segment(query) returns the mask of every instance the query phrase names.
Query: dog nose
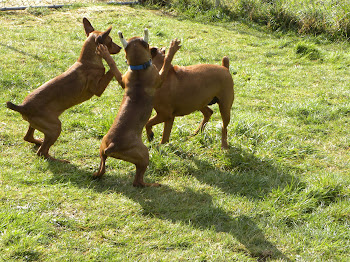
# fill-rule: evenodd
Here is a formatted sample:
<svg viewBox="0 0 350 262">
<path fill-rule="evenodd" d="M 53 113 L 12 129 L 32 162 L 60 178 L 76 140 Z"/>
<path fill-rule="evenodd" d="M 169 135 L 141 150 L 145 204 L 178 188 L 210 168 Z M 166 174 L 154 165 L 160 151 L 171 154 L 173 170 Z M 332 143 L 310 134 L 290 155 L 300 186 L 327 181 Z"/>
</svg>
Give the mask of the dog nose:
<svg viewBox="0 0 350 262">
<path fill-rule="evenodd" d="M 118 45 L 114 43 L 114 44 L 111 49 L 111 52 L 109 53 L 114 54 L 118 54 L 121 50 L 122 48 Z"/>
</svg>

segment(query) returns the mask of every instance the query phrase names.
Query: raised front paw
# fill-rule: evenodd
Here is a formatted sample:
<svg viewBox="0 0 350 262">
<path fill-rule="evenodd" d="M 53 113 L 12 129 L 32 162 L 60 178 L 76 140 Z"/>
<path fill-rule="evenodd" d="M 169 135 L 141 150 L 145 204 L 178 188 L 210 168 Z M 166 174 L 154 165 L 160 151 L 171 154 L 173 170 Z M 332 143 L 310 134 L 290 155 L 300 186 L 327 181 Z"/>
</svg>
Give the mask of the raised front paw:
<svg viewBox="0 0 350 262">
<path fill-rule="evenodd" d="M 97 55 L 101 56 L 102 58 L 106 60 L 111 57 L 111 56 L 107 47 L 108 46 L 102 45 L 104 44 L 100 44 L 96 47 L 96 51 L 95 51 Z"/>
<path fill-rule="evenodd" d="M 181 44 L 180 46 L 181 41 L 176 38 L 172 40 L 170 44 L 169 54 L 170 53 L 174 54 L 181 48 Z"/>
</svg>

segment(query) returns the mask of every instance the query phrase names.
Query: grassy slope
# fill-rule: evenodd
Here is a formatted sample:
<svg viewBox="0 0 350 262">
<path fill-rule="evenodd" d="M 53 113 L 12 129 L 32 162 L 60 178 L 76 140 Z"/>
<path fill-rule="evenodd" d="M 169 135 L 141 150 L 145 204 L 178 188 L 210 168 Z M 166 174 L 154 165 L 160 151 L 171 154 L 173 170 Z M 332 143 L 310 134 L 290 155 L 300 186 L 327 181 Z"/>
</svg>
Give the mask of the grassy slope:
<svg viewBox="0 0 350 262">
<path fill-rule="evenodd" d="M 161 188 L 134 189 L 131 184 L 135 166 L 113 159 L 107 159 L 107 175 L 100 181 L 92 181 L 90 177 L 99 165 L 98 149 L 101 138 L 108 129 L 117 111 L 123 93 L 114 80 L 101 98 L 96 97 L 62 114 L 63 132 L 51 151 L 57 157 L 71 160 L 71 164 L 52 163 L 36 157 L 35 148 L 22 140 L 28 124 L 17 114 L 1 106 L 0 111 L 0 132 L 2 155 L 0 159 L 0 258 L 7 260 L 103 261 L 107 260 L 176 261 L 186 260 L 247 261 L 265 260 L 345 261 L 348 255 L 349 239 L 349 111 L 349 45 L 345 43 L 331 43 L 317 39 L 302 39 L 308 47 L 313 40 L 320 59 L 314 60 L 296 54 L 296 48 L 301 39 L 296 36 L 272 34 L 237 23 L 210 25 L 181 21 L 146 10 L 102 5 L 85 7 L 73 10 L 49 11 L 43 16 L 36 16 L 23 12 L 0 13 L 0 30 L 5 33 L 0 40 L 0 71 L 1 105 L 10 100 L 19 104 L 29 91 L 63 71 L 76 60 L 85 37 L 81 23 L 82 17 L 87 16 L 98 30 L 113 24 L 112 36 L 117 40 L 117 30 L 121 30 L 128 37 L 141 34 L 144 27 L 150 28 L 152 45 L 167 46 L 173 37 L 183 38 L 183 47 L 176 56 L 174 64 L 219 63 L 223 55 L 228 55 L 231 60 L 231 71 L 235 80 L 236 100 L 233 107 L 229 135 L 230 151 L 220 151 L 220 119 L 217 106 L 205 133 L 188 138 L 202 118 L 199 113 L 177 119 L 174 125 L 170 144 L 158 146 L 161 134 L 161 126 L 155 127 L 155 142 L 145 142 L 150 148 L 151 163 L 145 179 L 163 183 Z M 126 70 L 123 53 L 114 57 L 122 71 Z"/>
</svg>

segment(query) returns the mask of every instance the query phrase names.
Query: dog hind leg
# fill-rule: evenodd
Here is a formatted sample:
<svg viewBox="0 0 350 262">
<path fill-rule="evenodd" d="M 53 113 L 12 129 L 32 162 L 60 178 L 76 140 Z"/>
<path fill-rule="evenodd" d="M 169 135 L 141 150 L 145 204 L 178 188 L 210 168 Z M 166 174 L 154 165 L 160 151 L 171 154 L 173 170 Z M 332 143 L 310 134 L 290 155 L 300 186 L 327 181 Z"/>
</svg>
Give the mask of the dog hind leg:
<svg viewBox="0 0 350 262">
<path fill-rule="evenodd" d="M 221 147 L 224 149 L 228 149 L 227 134 L 227 127 L 230 121 L 230 110 L 225 109 L 227 108 L 219 107 L 220 108 L 220 112 L 222 117 L 223 124 L 222 129 L 222 142 Z"/>
<path fill-rule="evenodd" d="M 145 183 L 144 180 L 144 174 L 149 164 L 149 154 L 148 149 L 141 141 L 131 148 L 125 151 L 118 153 L 118 158 L 125 161 L 135 164 L 136 168 L 136 172 L 133 184 L 134 187 L 157 187 L 161 185 L 157 183 Z"/>
<path fill-rule="evenodd" d="M 129 162 L 135 164 L 136 168 L 136 172 L 133 184 L 134 187 L 158 187 L 161 185 L 157 183 L 145 183 L 144 180 L 144 175 L 149 164 L 149 154 L 148 149 L 141 141 L 140 143 L 132 148 L 119 154 L 119 158 L 121 159 Z"/>
<path fill-rule="evenodd" d="M 222 142 L 221 146 L 223 149 L 227 149 L 229 148 L 227 140 L 227 127 L 230 121 L 230 117 L 231 109 L 234 97 L 233 92 L 231 93 L 233 94 L 224 96 L 223 97 L 219 99 L 219 106 L 220 112 L 222 119 L 223 123 L 222 130 Z"/>
<path fill-rule="evenodd" d="M 24 135 L 24 140 L 28 142 L 33 143 L 37 145 L 40 145 L 44 142 L 40 139 L 35 139 L 34 136 L 34 132 L 35 130 L 30 124 L 27 132 L 25 136 Z"/>
<path fill-rule="evenodd" d="M 129 162 L 134 164 L 136 167 L 136 172 L 134 180 L 132 184 L 135 187 L 157 187 L 161 185 L 157 183 L 145 183 L 143 179 L 145 173 L 149 163 L 149 159 L 148 148 L 140 141 L 138 144 L 126 151 L 120 153 L 118 158 Z"/>
<path fill-rule="evenodd" d="M 44 133 L 44 139 L 42 143 L 37 152 L 37 156 L 42 156 L 47 159 L 52 160 L 68 163 L 66 162 L 70 162 L 66 160 L 60 160 L 56 159 L 49 155 L 49 151 L 50 147 L 54 144 L 60 135 L 61 131 L 61 123 L 59 119 L 51 117 L 52 118 L 46 119 L 48 118 L 42 119 L 43 118 L 37 119 L 37 124 L 33 126 L 35 126 L 35 128 Z M 32 125 L 33 120 L 32 118 L 31 123 Z"/>
<path fill-rule="evenodd" d="M 164 116 L 166 115 L 157 113 L 155 116 L 148 120 L 148 121 L 145 126 L 146 131 L 148 140 L 151 141 L 152 141 L 154 137 L 154 132 L 153 134 L 152 128 L 153 126 L 166 121 L 169 118 Z"/>
<path fill-rule="evenodd" d="M 132 163 L 136 166 L 136 174 L 133 182 L 133 186 L 138 187 L 161 186 L 157 183 L 145 183 L 143 179 L 144 178 L 144 174 L 148 166 L 149 162 L 149 157 L 148 148 L 140 141 L 135 144 L 135 145 L 131 147 L 126 150 L 119 151 L 116 146 L 112 142 L 106 149 L 102 149 L 102 155 L 100 152 L 101 159 L 101 163 L 100 168 L 98 172 L 94 174 L 94 178 L 100 176 L 104 173 L 105 167 L 105 161 L 107 157 L 111 157 L 122 160 Z"/>
<path fill-rule="evenodd" d="M 169 142 L 170 136 L 170 135 L 172 128 L 174 120 L 174 117 L 172 117 L 170 118 L 164 122 L 164 127 L 163 134 L 161 142 L 161 144 L 165 144 L 165 143 Z"/>
<path fill-rule="evenodd" d="M 213 110 L 211 109 L 207 106 L 206 106 L 199 110 L 202 112 L 204 118 L 203 119 L 201 123 L 194 133 L 193 135 L 196 135 L 200 132 L 198 131 L 203 132 L 204 130 L 206 125 L 210 118 L 213 113 Z"/>
<path fill-rule="evenodd" d="M 100 150 L 100 158 L 101 160 L 99 170 L 93 174 L 93 178 L 100 178 L 105 172 L 105 163 L 108 156 L 102 152 L 105 150 Z"/>
</svg>

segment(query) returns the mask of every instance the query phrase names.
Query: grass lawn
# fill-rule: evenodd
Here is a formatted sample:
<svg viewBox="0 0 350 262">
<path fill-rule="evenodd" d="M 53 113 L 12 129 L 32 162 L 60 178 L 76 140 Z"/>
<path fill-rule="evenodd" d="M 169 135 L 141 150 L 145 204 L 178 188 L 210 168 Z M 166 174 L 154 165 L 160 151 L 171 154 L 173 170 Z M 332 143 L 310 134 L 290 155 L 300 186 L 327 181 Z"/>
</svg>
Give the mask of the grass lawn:
<svg viewBox="0 0 350 262">
<path fill-rule="evenodd" d="M 57 10 L 34 10 L 0 13 L 0 105 L 0 141 L 1 149 L 0 166 L 0 260 L 9 261 L 345 261 L 349 258 L 350 128 L 350 44 L 346 42 L 332 42 L 322 37 L 301 37 L 292 33 L 272 33 L 264 28 L 237 22 L 204 24 L 137 7 L 100 5 L 79 6 Z M 151 46 L 169 46 L 170 40 L 176 37 L 182 39 L 182 47 L 174 59 L 174 64 L 185 65 L 204 63 L 220 64 L 224 55 L 230 56 L 230 70 L 235 82 L 235 99 L 228 133 L 229 151 L 220 150 L 221 120 L 217 105 L 212 106 L 214 113 L 204 133 L 190 137 L 203 118 L 199 112 L 175 120 L 169 144 L 159 146 L 162 130 L 162 125 L 154 126 L 155 139 L 150 143 L 143 137 L 150 153 L 150 164 L 144 180 L 163 184 L 160 188 L 132 188 L 135 165 L 111 158 L 107 159 L 107 171 L 102 180 L 92 180 L 90 175 L 98 169 L 100 141 L 109 128 L 118 110 L 123 91 L 114 80 L 100 98 L 95 97 L 62 113 L 62 134 L 51 149 L 51 154 L 57 158 L 70 160 L 70 164 L 50 162 L 36 156 L 36 147 L 22 140 L 28 126 L 19 114 L 6 108 L 6 100 L 19 104 L 29 92 L 67 69 L 78 58 L 85 36 L 81 21 L 86 16 L 99 31 L 113 25 L 111 35 L 119 45 L 117 31 L 121 30 L 126 38 L 142 34 L 145 27 L 149 28 Z M 114 56 L 119 69 L 124 73 L 127 69 L 123 52 Z"/>
</svg>

